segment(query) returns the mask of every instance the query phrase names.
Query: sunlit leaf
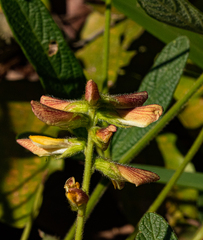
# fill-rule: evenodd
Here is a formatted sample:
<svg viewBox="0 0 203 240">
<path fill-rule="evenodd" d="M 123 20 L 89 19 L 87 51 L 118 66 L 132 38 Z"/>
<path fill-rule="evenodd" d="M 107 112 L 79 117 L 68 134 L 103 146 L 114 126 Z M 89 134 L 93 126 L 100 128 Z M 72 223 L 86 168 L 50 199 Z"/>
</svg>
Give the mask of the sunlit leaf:
<svg viewBox="0 0 203 240">
<path fill-rule="evenodd" d="M 202 95 L 203 93 L 203 87 L 201 87 L 194 96 L 190 99 L 188 103 L 182 110 L 179 114 L 178 117 L 184 127 L 192 129 L 200 127 L 203 125 L 203 111 L 202 113 L 203 99 Z M 191 77 L 185 76 L 184 75 L 181 79 L 179 84 L 174 94 L 175 99 L 180 99 L 190 88 L 194 83 L 196 79 Z"/>
<path fill-rule="evenodd" d="M 103 50 L 104 40 L 103 35 L 96 36 L 96 34 L 104 29 L 104 16 L 94 11 L 89 17 L 85 27 L 82 33 L 82 41 L 90 39 L 95 35 L 95 39 L 86 45 L 75 54 L 80 59 L 81 59 L 84 65 L 84 72 L 87 79 L 93 79 L 98 85 L 101 90 L 104 79 L 103 70 Z M 108 72 L 109 76 L 109 81 L 108 83 L 111 87 L 115 82 L 118 74 L 124 74 L 124 70 L 122 68 L 128 64 L 132 57 L 136 54 L 136 50 L 126 51 L 132 41 L 142 32 L 142 28 L 131 20 L 126 20 L 121 22 L 112 28 L 111 27 L 110 34 L 111 34 L 110 41 L 109 68 Z"/>
</svg>

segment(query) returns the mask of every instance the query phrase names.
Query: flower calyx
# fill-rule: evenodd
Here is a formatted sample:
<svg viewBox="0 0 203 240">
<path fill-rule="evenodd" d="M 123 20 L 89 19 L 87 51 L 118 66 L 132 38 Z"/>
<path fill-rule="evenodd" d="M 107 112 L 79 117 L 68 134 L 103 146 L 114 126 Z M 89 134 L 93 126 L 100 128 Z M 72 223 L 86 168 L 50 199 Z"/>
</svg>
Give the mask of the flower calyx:
<svg viewBox="0 0 203 240">
<path fill-rule="evenodd" d="M 89 199 L 88 195 L 81 189 L 80 188 L 80 184 L 77 182 L 75 182 L 75 178 L 73 177 L 70 178 L 66 180 L 64 187 L 65 189 L 65 194 L 70 204 L 71 208 L 73 211 L 77 211 L 79 208 L 83 208 L 87 203 Z"/>
<path fill-rule="evenodd" d="M 119 164 L 112 161 L 106 160 L 102 158 L 97 158 L 94 164 L 94 168 L 102 173 L 109 178 L 110 178 L 114 186 L 114 188 L 118 188 L 120 191 L 124 186 L 126 181 L 134 184 L 137 186 L 139 186 L 143 184 L 148 183 L 154 182 L 159 180 L 159 176 L 157 174 L 150 171 L 145 170 L 124 165 Z"/>
</svg>

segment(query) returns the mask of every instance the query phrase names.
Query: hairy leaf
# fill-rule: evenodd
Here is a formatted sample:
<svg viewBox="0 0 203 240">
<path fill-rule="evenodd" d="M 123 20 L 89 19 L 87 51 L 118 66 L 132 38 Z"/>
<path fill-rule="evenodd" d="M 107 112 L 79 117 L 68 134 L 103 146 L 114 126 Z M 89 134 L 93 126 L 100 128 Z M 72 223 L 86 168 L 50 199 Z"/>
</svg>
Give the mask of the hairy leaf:
<svg viewBox="0 0 203 240">
<path fill-rule="evenodd" d="M 139 224 L 139 232 L 136 238 L 136 240 L 150 240 L 148 239 L 157 240 L 177 240 L 177 238 L 173 231 L 169 225 L 164 219 L 164 218 L 159 215 L 155 213 L 146 213 L 141 220 Z"/>
<path fill-rule="evenodd" d="M 147 14 L 156 19 L 162 22 L 181 28 L 203 34 L 203 13 L 202 13 L 188 2 L 184 0 L 170 0 L 166 1 L 160 0 L 150 0 L 152 1 L 144 0 L 138 0 L 138 1 Z"/>
<path fill-rule="evenodd" d="M 44 5 L 40 0 L 32 0 L 28 1 L 20 0 L 1 0 L 1 4 L 2 8 L 15 37 L 29 61 L 32 63 L 39 75 L 43 86 L 48 94 L 52 94 L 56 97 L 75 97 L 81 95 L 83 92 L 85 81 L 82 69 L 77 60 L 65 41 L 61 32 L 51 17 L 48 11 Z"/>
<path fill-rule="evenodd" d="M 201 67 L 203 67 L 203 60 L 202 62 L 203 50 L 202 45 L 203 39 L 203 35 L 198 34 L 193 32 L 167 25 L 154 19 L 147 15 L 140 5 L 139 5 L 137 0 L 113 0 L 113 3 L 116 8 L 127 16 L 132 19 L 143 27 L 149 32 L 153 35 L 158 38 L 162 41 L 166 43 L 168 43 L 176 38 L 181 35 L 186 36 L 189 38 L 190 42 L 190 59 L 194 62 Z"/>
<path fill-rule="evenodd" d="M 179 37 L 164 48 L 157 59 L 154 65 L 143 81 L 138 91 L 147 91 L 149 96 L 149 97 L 145 104 L 158 104 L 162 106 L 166 110 L 172 98 L 174 92 L 184 68 L 188 56 L 189 44 L 189 40 L 185 37 Z M 139 128 L 135 127 L 127 129 L 119 129 L 116 133 L 113 139 L 112 144 L 112 157 L 114 161 L 118 161 L 124 154 L 146 134 L 149 129 L 153 127 L 155 123 L 150 125 L 146 128 Z"/>
</svg>

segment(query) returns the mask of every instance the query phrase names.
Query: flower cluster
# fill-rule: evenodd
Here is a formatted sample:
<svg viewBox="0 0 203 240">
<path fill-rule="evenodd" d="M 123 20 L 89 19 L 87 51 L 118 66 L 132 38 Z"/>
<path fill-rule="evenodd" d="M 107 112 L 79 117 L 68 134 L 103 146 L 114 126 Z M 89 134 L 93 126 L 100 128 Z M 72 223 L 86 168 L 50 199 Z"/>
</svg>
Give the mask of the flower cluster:
<svg viewBox="0 0 203 240">
<path fill-rule="evenodd" d="M 89 80 L 86 86 L 84 98 L 81 100 L 63 100 L 48 96 L 42 96 L 39 102 L 35 101 L 31 101 L 32 111 L 40 120 L 49 125 L 56 126 L 66 130 L 70 130 L 82 127 L 87 129 L 89 135 L 96 146 L 102 150 L 107 150 L 111 137 L 118 127 L 130 127 L 134 126 L 141 127 L 145 127 L 158 120 L 162 114 L 163 110 L 160 105 L 155 104 L 143 106 L 148 97 L 147 91 L 121 95 L 103 95 L 99 93 L 97 85 L 94 81 Z M 54 138 L 46 136 L 33 135 L 26 139 L 17 139 L 18 143 L 40 157 L 45 156 L 58 155 L 58 158 L 66 158 L 85 150 L 87 143 L 86 139 L 74 138 Z M 121 189 L 125 181 L 129 181 L 137 186 L 141 184 L 158 180 L 159 178 L 156 174 L 148 171 L 122 165 L 100 158 L 95 159 L 93 167 L 98 170 L 111 179 L 115 187 Z M 65 184 L 67 196 L 70 201 L 77 203 L 76 205 L 80 205 L 80 200 L 81 192 L 72 177 Z M 106 122 L 111 125 L 103 125 L 103 122 Z"/>
</svg>

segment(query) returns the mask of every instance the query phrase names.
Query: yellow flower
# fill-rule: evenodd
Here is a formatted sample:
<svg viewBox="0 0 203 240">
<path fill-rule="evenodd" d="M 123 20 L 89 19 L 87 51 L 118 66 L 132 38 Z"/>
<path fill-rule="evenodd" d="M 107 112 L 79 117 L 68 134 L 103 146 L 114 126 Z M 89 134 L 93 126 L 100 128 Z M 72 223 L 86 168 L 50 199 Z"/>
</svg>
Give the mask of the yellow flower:
<svg viewBox="0 0 203 240">
<path fill-rule="evenodd" d="M 85 141 L 76 139 L 77 138 L 62 139 L 58 138 L 54 138 L 43 136 L 33 135 L 35 136 L 29 136 L 29 139 L 16 139 L 19 144 L 33 153 L 41 157 L 43 156 L 60 155 L 61 158 L 69 157 L 75 154 L 80 151 L 83 151 L 85 146 Z"/>
</svg>

